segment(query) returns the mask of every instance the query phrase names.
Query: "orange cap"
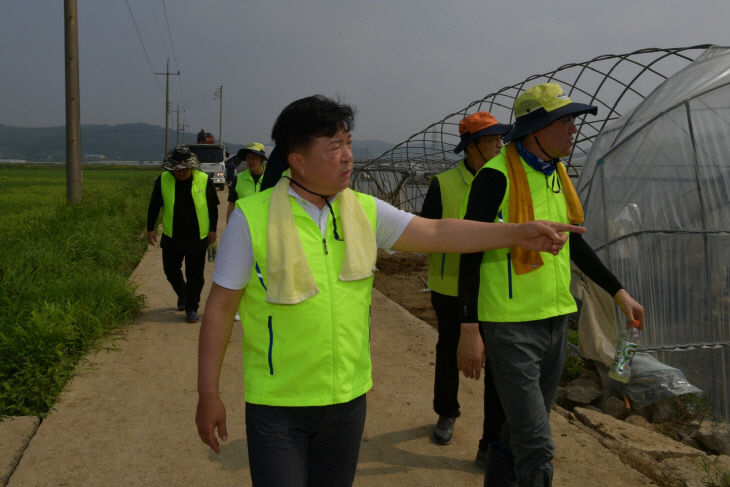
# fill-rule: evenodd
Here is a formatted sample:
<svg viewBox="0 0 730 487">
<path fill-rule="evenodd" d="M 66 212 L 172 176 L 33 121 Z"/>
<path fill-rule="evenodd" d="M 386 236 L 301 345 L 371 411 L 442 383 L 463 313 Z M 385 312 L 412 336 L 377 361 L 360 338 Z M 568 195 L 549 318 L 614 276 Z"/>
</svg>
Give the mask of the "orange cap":
<svg viewBox="0 0 730 487">
<path fill-rule="evenodd" d="M 460 121 L 459 126 L 460 142 L 453 151 L 458 153 L 465 149 L 468 144 L 479 137 L 487 135 L 504 135 L 511 130 L 512 125 L 506 124 L 500 124 L 491 113 L 484 111 L 480 111 L 465 117 Z"/>
</svg>

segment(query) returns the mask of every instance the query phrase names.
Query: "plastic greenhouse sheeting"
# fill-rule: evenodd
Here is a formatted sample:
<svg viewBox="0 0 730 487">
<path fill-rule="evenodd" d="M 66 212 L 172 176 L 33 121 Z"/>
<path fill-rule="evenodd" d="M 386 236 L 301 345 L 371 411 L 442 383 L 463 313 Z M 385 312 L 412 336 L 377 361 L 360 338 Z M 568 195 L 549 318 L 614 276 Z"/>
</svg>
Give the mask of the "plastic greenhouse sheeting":
<svg viewBox="0 0 730 487">
<path fill-rule="evenodd" d="M 647 323 L 640 348 L 652 352 L 659 360 L 682 370 L 690 382 L 709 394 L 715 415 L 730 419 L 729 383 L 730 379 L 730 48 L 712 47 L 663 83 L 630 112 L 608 124 L 594 142 L 578 182 L 578 192 L 583 199 L 588 232 L 584 237 L 633 296 L 646 307 Z M 619 314 L 617 326 L 623 326 L 623 316 Z"/>
</svg>

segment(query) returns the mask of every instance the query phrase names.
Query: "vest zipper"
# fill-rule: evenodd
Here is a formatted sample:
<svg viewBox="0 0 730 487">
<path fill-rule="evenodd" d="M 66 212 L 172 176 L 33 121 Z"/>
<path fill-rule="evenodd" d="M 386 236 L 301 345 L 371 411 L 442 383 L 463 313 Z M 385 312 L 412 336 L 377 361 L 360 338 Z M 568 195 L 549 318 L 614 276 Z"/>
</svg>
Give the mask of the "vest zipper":
<svg viewBox="0 0 730 487">
<path fill-rule="evenodd" d="M 268 355 L 268 359 L 269 371 L 270 375 L 274 375 L 273 362 L 272 356 L 273 348 L 273 335 L 272 316 L 268 316 L 268 324 L 269 340 Z"/>
<path fill-rule="evenodd" d="M 507 252 L 507 269 L 508 285 L 508 289 L 509 299 L 513 298 L 512 280 L 511 267 L 511 253 Z"/>
<path fill-rule="evenodd" d="M 327 278 L 327 283 L 329 288 L 330 304 L 330 312 L 329 325 L 331 329 L 332 357 L 332 363 L 331 367 L 332 373 L 331 392 L 334 400 L 337 388 L 337 361 L 338 354 L 336 324 L 337 322 L 334 300 L 335 287 L 332 282 L 331 276 L 332 268 L 329 260 L 326 256 L 324 260 Z M 323 236 L 323 242 L 325 255 L 328 255 L 326 236 Z M 327 230 L 331 227 L 330 223 L 331 215 L 328 215 Z"/>
</svg>

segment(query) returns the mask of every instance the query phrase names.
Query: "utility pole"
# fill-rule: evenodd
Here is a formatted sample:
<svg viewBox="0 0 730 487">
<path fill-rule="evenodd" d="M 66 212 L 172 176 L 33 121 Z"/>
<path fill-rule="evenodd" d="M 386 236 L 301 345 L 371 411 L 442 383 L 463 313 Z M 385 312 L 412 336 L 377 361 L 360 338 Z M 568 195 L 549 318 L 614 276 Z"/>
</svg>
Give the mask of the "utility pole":
<svg viewBox="0 0 730 487">
<path fill-rule="evenodd" d="M 182 142 L 183 146 L 185 143 L 185 133 L 184 131 L 186 127 L 185 123 L 183 118 L 182 124 L 180 121 L 180 114 L 181 108 L 178 103 L 176 110 L 177 124 L 177 143 L 179 146 Z M 184 110 L 183 113 L 184 115 Z"/>
<path fill-rule="evenodd" d="M 164 73 L 154 73 L 160 75 L 166 75 L 166 87 L 165 110 L 165 147 L 163 155 L 163 160 L 166 155 L 168 151 L 168 140 L 169 118 L 169 79 L 170 75 L 180 75 L 180 71 L 178 69 L 177 73 L 171 73 L 169 70 L 169 58 L 167 59 L 166 72 Z"/>
<path fill-rule="evenodd" d="M 219 144 L 223 146 L 222 127 L 222 117 L 223 95 L 223 85 L 220 85 L 217 94 L 216 94 L 219 100 Z"/>
<path fill-rule="evenodd" d="M 72 204 L 80 203 L 82 199 L 82 186 L 81 163 L 79 79 L 78 46 L 78 31 L 77 4 L 76 0 L 64 0 L 65 55 L 65 88 L 66 110 L 66 169 L 67 203 Z"/>
<path fill-rule="evenodd" d="M 175 111 L 176 111 L 176 145 L 180 145 L 180 131 L 179 110 L 179 105 L 178 105 Z"/>
</svg>

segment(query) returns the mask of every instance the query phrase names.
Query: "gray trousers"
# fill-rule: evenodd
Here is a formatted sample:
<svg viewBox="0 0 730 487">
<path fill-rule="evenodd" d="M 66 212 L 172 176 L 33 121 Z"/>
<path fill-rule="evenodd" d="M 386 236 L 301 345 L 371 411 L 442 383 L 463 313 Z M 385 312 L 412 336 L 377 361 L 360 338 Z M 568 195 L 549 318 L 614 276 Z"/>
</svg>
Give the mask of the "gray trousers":
<svg viewBox="0 0 730 487">
<path fill-rule="evenodd" d="M 490 368 L 506 417 L 502 440 L 505 444 L 509 444 L 514 456 L 514 470 L 520 487 L 543 487 L 552 485 L 554 448 L 549 421 L 549 413 L 556 396 L 565 361 L 567 342 L 567 315 L 527 322 L 480 322 L 485 343 L 485 349 Z"/>
</svg>

